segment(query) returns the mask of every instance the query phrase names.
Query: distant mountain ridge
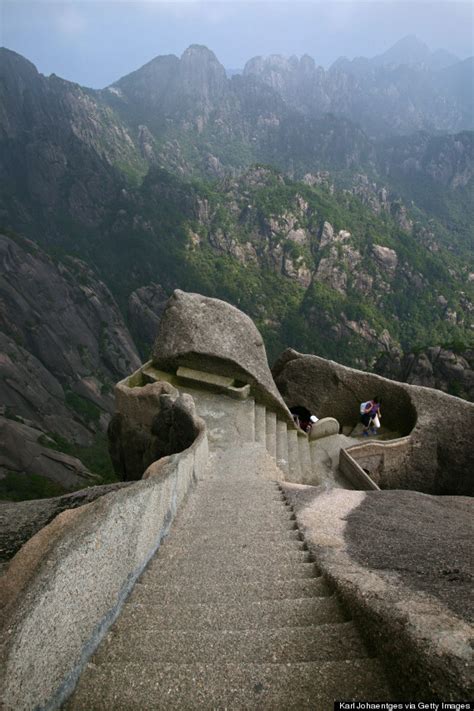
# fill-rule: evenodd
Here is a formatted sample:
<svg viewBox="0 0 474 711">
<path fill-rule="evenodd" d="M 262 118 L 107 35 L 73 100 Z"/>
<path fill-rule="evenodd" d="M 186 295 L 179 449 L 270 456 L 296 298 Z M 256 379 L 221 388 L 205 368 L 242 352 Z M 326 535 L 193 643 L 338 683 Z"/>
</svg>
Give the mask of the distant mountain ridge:
<svg viewBox="0 0 474 711">
<path fill-rule="evenodd" d="M 43 77 L 25 57 L 0 48 L 0 227 L 9 228 L 2 240 L 5 271 L 0 297 L 1 338 L 8 358 L 3 361 L 4 426 L 18 441 L 27 426 L 36 451 L 47 460 L 51 447 L 63 450 L 55 455 L 77 457 L 91 440 L 99 445 L 111 403 L 110 386 L 137 358 L 130 331 L 145 358 L 156 327 L 157 315 L 169 293 L 176 287 L 222 298 L 246 310 L 262 331 L 271 358 L 288 346 L 368 369 L 378 367 L 399 377 L 416 377 L 469 398 L 472 392 L 472 337 L 474 330 L 473 196 L 474 174 L 474 132 L 455 128 L 465 124 L 472 59 L 434 70 L 423 65 L 375 67 L 360 80 L 344 70 L 318 68 L 311 58 L 254 58 L 239 75 L 229 76 L 209 49 L 194 44 L 180 57 L 158 57 L 103 90 L 96 92 L 55 76 Z M 444 359 L 436 359 L 431 371 L 421 353 L 436 354 L 441 347 Z M 408 374 L 405 355 L 417 364 Z M 33 371 L 36 388 L 26 388 Z"/>
<path fill-rule="evenodd" d="M 428 46 L 413 35 L 408 35 L 397 42 L 386 51 L 372 58 L 358 57 L 350 60 L 345 57 L 340 57 L 331 65 L 331 69 L 342 69 L 356 73 L 376 67 L 388 67 L 395 68 L 401 66 L 421 66 L 435 71 L 446 68 L 459 62 L 460 58 L 444 49 L 430 50 Z"/>
</svg>

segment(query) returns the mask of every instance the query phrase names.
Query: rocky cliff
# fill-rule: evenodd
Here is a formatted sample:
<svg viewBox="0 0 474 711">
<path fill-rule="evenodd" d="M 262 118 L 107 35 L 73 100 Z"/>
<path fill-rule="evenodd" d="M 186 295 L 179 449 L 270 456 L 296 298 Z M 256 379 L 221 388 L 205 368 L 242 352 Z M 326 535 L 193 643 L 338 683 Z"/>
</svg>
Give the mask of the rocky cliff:
<svg viewBox="0 0 474 711">
<path fill-rule="evenodd" d="M 2 347 L 0 366 L 0 397 L 4 416 L 28 426 L 28 436 L 21 434 L 21 427 L 3 422 L 4 434 L 8 430 L 11 442 L 40 440 L 50 448 L 63 441 L 81 446 L 90 445 L 98 434 L 105 430 L 113 404 L 112 389 L 115 382 L 139 363 L 137 352 L 114 299 L 106 287 L 88 267 L 78 259 L 68 258 L 63 262 L 55 262 L 34 243 L 16 236 L 3 234 L 0 238 L 0 336 Z M 27 449 L 11 445 L 2 450 L 1 470 L 4 475 L 8 472 L 25 472 L 58 479 L 53 468 L 38 465 L 39 455 L 59 460 L 59 456 L 40 447 L 37 454 L 27 454 Z M 67 487 L 75 483 L 65 470 L 64 483 Z M 63 457 L 67 469 L 67 457 Z M 81 469 L 87 474 L 86 466 Z"/>
</svg>

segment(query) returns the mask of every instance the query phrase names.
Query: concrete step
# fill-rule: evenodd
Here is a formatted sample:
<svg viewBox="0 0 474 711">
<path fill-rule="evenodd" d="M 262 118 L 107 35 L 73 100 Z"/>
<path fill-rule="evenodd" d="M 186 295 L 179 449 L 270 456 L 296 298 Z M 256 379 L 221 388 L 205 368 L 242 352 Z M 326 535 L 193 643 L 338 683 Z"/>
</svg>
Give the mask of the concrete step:
<svg viewBox="0 0 474 711">
<path fill-rule="evenodd" d="M 270 548 L 250 546 L 237 548 L 215 547 L 203 549 L 199 547 L 191 548 L 187 544 L 185 554 L 180 548 L 163 546 L 156 559 L 157 567 L 170 566 L 176 565 L 185 567 L 186 561 L 192 561 L 192 565 L 207 568 L 211 566 L 217 566 L 225 569 L 228 565 L 237 566 L 242 569 L 252 565 L 272 565 L 278 568 L 280 564 L 296 565 L 303 564 L 313 561 L 308 551 L 289 548 Z"/>
<path fill-rule="evenodd" d="M 215 664 L 172 665 L 155 663 L 131 662 L 119 664 L 112 662 L 99 665 L 89 664 L 86 672 L 81 679 L 73 699 L 66 706 L 67 711 L 175 711 L 190 711 L 194 709 L 240 711 L 333 711 L 334 699 L 374 701 L 388 701 L 393 699 L 377 659 L 352 659 L 342 661 L 289 663 L 283 664 Z"/>
<path fill-rule="evenodd" d="M 217 514 L 223 511 L 239 514 L 246 513 L 247 515 L 253 512 L 260 514 L 267 513 L 267 516 L 286 514 L 291 513 L 284 500 L 280 497 L 273 499 L 269 497 L 264 500 L 257 493 L 254 497 L 251 487 L 246 491 L 246 495 L 231 497 L 230 498 L 218 500 L 213 504 L 211 496 L 203 496 L 197 491 L 195 505 L 189 509 L 193 511 L 193 515 L 200 516 L 201 512 Z"/>
<path fill-rule="evenodd" d="M 120 630 L 145 629 L 155 628 L 177 630 L 250 630 L 286 627 L 294 627 L 347 621 L 347 618 L 334 596 L 329 597 L 254 601 L 241 600 L 231 603 L 211 603 L 183 604 L 180 600 L 167 604 L 152 599 L 143 603 L 134 602 L 133 594 L 131 595 L 116 625 Z"/>
<path fill-rule="evenodd" d="M 298 442 L 301 476 L 301 483 L 309 483 L 313 481 L 313 476 L 310 449 L 310 443 L 308 438 L 305 434 L 298 435 Z"/>
<path fill-rule="evenodd" d="M 277 419 L 276 426 L 276 449 L 277 457 L 276 455 L 277 464 L 286 476 L 289 474 L 289 462 L 288 443 L 287 424 L 285 421 Z"/>
<path fill-rule="evenodd" d="M 301 478 L 301 471 L 299 454 L 298 433 L 296 429 L 287 429 L 288 448 L 289 468 L 289 477 L 291 481 L 299 481 Z"/>
<path fill-rule="evenodd" d="M 266 447 L 266 409 L 264 405 L 255 402 L 255 441 Z"/>
<path fill-rule="evenodd" d="M 321 447 L 320 440 L 315 440 L 309 442 L 310 448 L 310 454 L 312 469 L 311 484 L 317 486 L 327 479 L 331 464 L 330 460 L 327 456 L 323 464 L 321 458 Z"/>
<path fill-rule="evenodd" d="M 173 580 L 182 580 L 184 584 L 203 585 L 212 584 L 223 576 L 237 581 L 278 579 L 305 578 L 318 577 L 318 571 L 314 563 L 303 563 L 298 560 L 294 561 L 287 561 L 277 564 L 272 561 L 261 558 L 250 558 L 245 561 L 231 560 L 215 562 L 215 560 L 199 561 L 189 558 L 182 558 L 175 560 L 165 560 L 155 559 L 149 570 L 151 575 L 152 569 L 160 579 L 166 576 L 173 576 Z"/>
<path fill-rule="evenodd" d="M 94 663 L 99 664 L 112 661 L 123 662 L 143 660 L 169 664 L 218 663 L 274 663 L 340 660 L 369 657 L 353 622 L 341 623 L 302 627 L 288 627 L 260 630 L 189 631 L 167 630 L 160 628 L 121 631 L 120 626 L 113 629 L 107 641 L 100 646 L 94 658 Z"/>
<path fill-rule="evenodd" d="M 272 457 L 276 460 L 277 456 L 276 443 L 276 423 L 277 419 L 276 417 L 276 413 L 268 410 L 266 410 L 266 446 L 267 450 Z"/>
<path fill-rule="evenodd" d="M 239 519 L 240 529 L 232 529 L 232 535 L 237 535 L 241 532 L 245 532 L 252 537 L 260 537 L 265 538 L 265 536 L 272 537 L 280 535 L 287 536 L 298 531 L 296 521 L 293 519 L 276 520 L 274 517 L 270 520 L 262 521 L 248 520 L 244 515 Z M 205 522 L 201 521 L 195 522 L 188 523 L 187 530 L 190 535 L 203 535 L 209 530 L 209 526 L 206 527 Z M 226 518 L 222 518 L 219 522 L 215 520 L 215 532 L 224 532 L 228 522 Z M 232 525 L 236 525 L 234 520 Z M 176 533 L 177 529 L 171 533 Z"/>
<path fill-rule="evenodd" d="M 278 547 L 293 547 L 298 550 L 304 549 L 305 545 L 301 538 L 301 534 L 296 530 L 287 530 L 267 531 L 265 535 L 256 538 L 252 531 L 244 529 L 232 532 L 232 537 L 230 541 L 224 541 L 221 530 L 203 530 L 199 534 L 184 527 L 178 531 L 173 529 L 173 543 L 176 541 L 180 546 L 188 541 L 194 545 L 211 546 L 211 545 L 220 546 L 228 545 L 237 547 L 247 545 L 256 545 L 263 549 L 267 547 L 277 548 Z M 170 539 L 165 541 L 164 546 L 170 545 Z"/>
<path fill-rule="evenodd" d="M 145 571 L 133 591 L 135 602 L 146 602 L 153 598 L 165 602 L 174 602 L 179 599 L 183 603 L 229 602 L 236 599 L 255 600 L 269 600 L 311 597 L 325 597 L 330 595 L 331 591 L 326 581 L 322 576 L 313 578 L 272 579 L 254 581 L 245 579 L 236 585 L 235 580 L 219 579 L 212 586 L 206 585 L 199 587 L 194 585 L 183 586 L 181 582 L 167 581 Z"/>
<path fill-rule="evenodd" d="M 187 535 L 184 529 L 180 533 L 177 543 L 182 551 L 186 544 L 186 556 L 193 555 L 206 551 L 212 551 L 218 549 L 225 552 L 231 556 L 247 550 L 256 548 L 263 552 L 268 552 L 270 555 L 281 552 L 284 557 L 290 551 L 306 551 L 306 544 L 297 538 L 282 539 L 278 536 L 268 539 L 257 539 L 246 531 L 232 531 L 231 537 L 223 538 L 222 531 L 205 532 L 201 536 Z M 160 550 L 159 555 L 167 556 L 168 542 Z"/>
</svg>

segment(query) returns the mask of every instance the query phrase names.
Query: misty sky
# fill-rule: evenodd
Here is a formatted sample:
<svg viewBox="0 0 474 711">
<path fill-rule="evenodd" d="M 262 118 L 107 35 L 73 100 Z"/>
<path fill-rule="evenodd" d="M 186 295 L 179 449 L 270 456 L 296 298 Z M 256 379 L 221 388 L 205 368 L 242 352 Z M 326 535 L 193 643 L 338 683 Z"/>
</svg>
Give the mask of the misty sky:
<svg viewBox="0 0 474 711">
<path fill-rule="evenodd" d="M 55 73 L 67 79 L 96 88 L 104 87 L 160 54 L 181 54 L 192 43 L 204 44 L 214 51 L 225 68 L 240 68 L 253 56 L 275 53 L 299 56 L 306 53 L 326 67 L 339 56 L 373 56 L 382 52 L 407 34 L 415 34 L 431 48 L 444 48 L 463 58 L 473 54 L 473 2 L 417 0 L 372 0 L 368 2 L 337 0 L 276 1 L 258 0 L 251 2 L 228 0 L 209 2 L 178 0 L 173 1 L 61 0 L 0 0 L 0 44 L 23 54 L 44 74 Z"/>
</svg>

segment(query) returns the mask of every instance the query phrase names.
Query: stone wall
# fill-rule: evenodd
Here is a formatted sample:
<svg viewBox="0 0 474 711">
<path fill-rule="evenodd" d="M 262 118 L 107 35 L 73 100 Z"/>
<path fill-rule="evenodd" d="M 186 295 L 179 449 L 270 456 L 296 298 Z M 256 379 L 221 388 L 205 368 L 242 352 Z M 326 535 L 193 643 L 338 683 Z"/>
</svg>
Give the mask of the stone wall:
<svg viewBox="0 0 474 711">
<path fill-rule="evenodd" d="M 386 442 L 380 441 L 368 441 L 352 447 L 345 451 L 346 458 L 351 458 L 357 465 L 365 471 L 379 488 L 386 489 L 398 488 L 397 483 L 400 479 L 400 473 L 404 468 L 411 451 L 410 436 Z M 350 466 L 346 461 L 345 464 L 346 468 Z"/>
<path fill-rule="evenodd" d="M 176 512 L 196 478 L 202 475 L 207 463 L 208 445 L 204 422 L 195 416 L 197 438 L 187 450 L 154 463 L 147 469 L 142 480 L 105 496 L 85 506 L 63 512 L 25 544 L 12 560 L 5 574 L 0 579 L 2 642 L 0 649 L 0 695 L 5 711 L 15 711 L 57 708 L 72 690 L 86 662 L 118 614 L 134 583 L 169 531 Z"/>
</svg>

